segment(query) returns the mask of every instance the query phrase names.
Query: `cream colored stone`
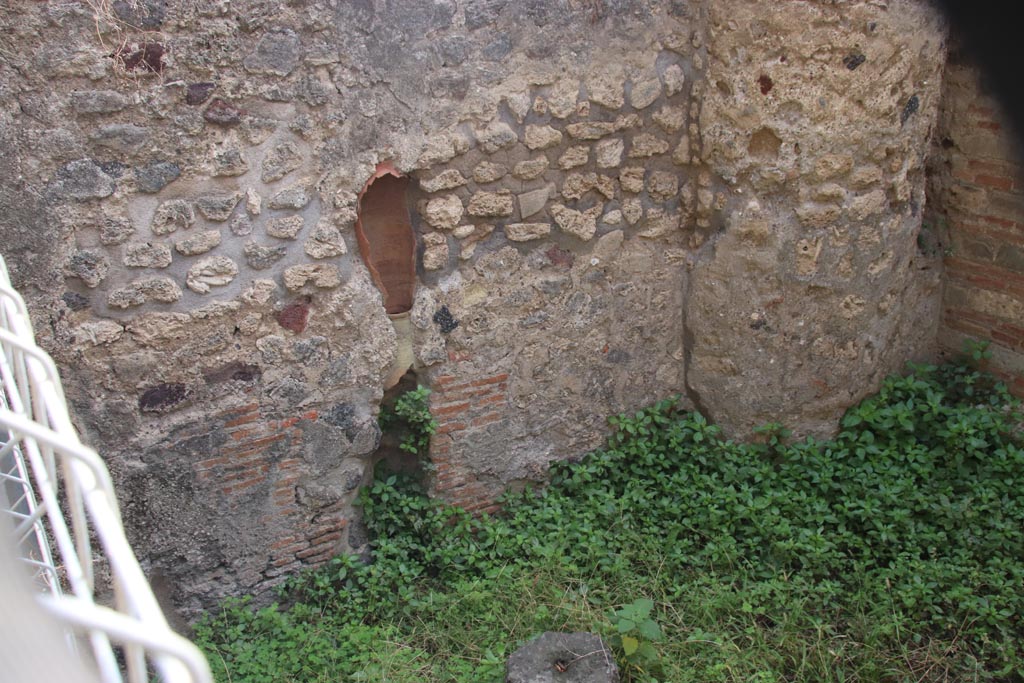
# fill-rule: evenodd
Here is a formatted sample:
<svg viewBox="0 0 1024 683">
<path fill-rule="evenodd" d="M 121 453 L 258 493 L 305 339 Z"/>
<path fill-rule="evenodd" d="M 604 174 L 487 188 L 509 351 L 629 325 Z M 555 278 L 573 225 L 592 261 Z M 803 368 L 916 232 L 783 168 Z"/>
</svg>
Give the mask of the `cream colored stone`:
<svg viewBox="0 0 1024 683">
<path fill-rule="evenodd" d="M 573 78 L 564 78 L 553 87 L 546 97 L 547 109 L 553 117 L 563 119 L 575 113 L 580 89 L 579 83 Z"/>
<path fill-rule="evenodd" d="M 663 78 L 666 92 L 670 97 L 682 92 L 685 82 L 685 76 L 683 71 L 680 66 L 673 64 L 667 67 L 663 74 Z"/>
<path fill-rule="evenodd" d="M 525 129 L 524 141 L 526 146 L 532 150 L 540 150 L 558 146 L 561 142 L 563 137 L 561 132 L 549 126 L 527 125 Z"/>
<path fill-rule="evenodd" d="M 624 104 L 624 87 L 625 79 L 623 67 L 619 62 L 604 65 L 600 65 L 590 71 L 585 80 L 589 100 L 600 105 L 613 110 L 620 109 Z"/>
<path fill-rule="evenodd" d="M 524 242 L 547 237 L 551 231 L 551 225 L 548 223 L 513 223 L 505 226 L 504 230 L 509 240 L 517 242 Z"/>
<path fill-rule="evenodd" d="M 850 171 L 853 167 L 853 159 L 850 155 L 840 154 L 827 154 L 820 157 L 815 164 L 815 174 L 821 180 L 826 180 L 844 175 Z"/>
<path fill-rule="evenodd" d="M 262 208 L 262 197 L 254 188 L 248 188 L 246 191 L 246 211 L 252 216 L 260 215 Z"/>
<path fill-rule="evenodd" d="M 304 226 L 304 220 L 302 215 L 293 215 L 273 219 L 267 224 L 266 229 L 267 235 L 281 239 L 294 239 Z"/>
<path fill-rule="evenodd" d="M 638 110 L 644 109 L 652 104 L 660 97 L 662 89 L 661 83 L 658 79 L 656 73 L 642 80 L 636 81 L 632 84 L 630 95 L 630 103 L 632 107 Z"/>
<path fill-rule="evenodd" d="M 864 189 L 882 181 L 883 176 L 882 171 L 878 166 L 860 166 L 853 170 L 849 180 L 850 185 L 855 189 Z"/>
<path fill-rule="evenodd" d="M 135 342 L 147 346 L 152 346 L 174 339 L 181 339 L 188 334 L 191 321 L 191 316 L 185 313 L 161 312 L 148 312 L 139 316 L 128 323 L 126 329 Z"/>
<path fill-rule="evenodd" d="M 826 183 L 814 189 L 812 196 L 814 200 L 822 202 L 833 202 L 842 201 L 846 196 L 846 190 L 841 186 L 834 183 Z"/>
<path fill-rule="evenodd" d="M 600 168 L 611 168 L 616 167 L 620 164 L 624 150 L 624 144 L 621 138 L 600 140 L 594 147 L 596 164 Z"/>
<path fill-rule="evenodd" d="M 514 144 L 518 141 L 518 137 L 513 129 L 503 121 L 498 120 L 492 122 L 485 127 L 475 131 L 477 142 L 484 151 L 491 154 Z"/>
<path fill-rule="evenodd" d="M 634 136 L 628 156 L 631 158 L 646 158 L 665 153 L 669 148 L 669 144 L 667 141 L 649 133 L 641 133 Z"/>
<path fill-rule="evenodd" d="M 432 199 L 427 203 L 424 213 L 424 218 L 428 224 L 437 229 L 450 230 L 455 228 L 460 222 L 464 213 L 464 207 L 461 199 L 457 195 L 451 194 Z"/>
<path fill-rule="evenodd" d="M 99 319 L 84 322 L 73 328 L 74 343 L 77 348 L 93 347 L 112 344 L 122 337 L 124 330 L 123 325 L 113 320 Z"/>
<path fill-rule="evenodd" d="M 623 217 L 628 225 L 632 226 L 638 223 L 643 216 L 643 208 L 639 198 L 629 198 L 622 202 L 622 210 Z"/>
<path fill-rule="evenodd" d="M 420 180 L 420 187 L 426 192 L 431 193 L 435 193 L 440 191 L 453 189 L 465 185 L 468 181 L 458 169 L 448 169 L 429 179 Z"/>
<path fill-rule="evenodd" d="M 858 220 L 862 220 L 870 216 L 877 215 L 884 211 L 888 203 L 884 190 L 875 190 L 864 195 L 855 196 L 850 202 L 849 211 L 852 217 Z"/>
<path fill-rule="evenodd" d="M 444 236 L 438 233 L 431 233 L 424 236 L 425 248 L 422 259 L 424 269 L 428 271 L 436 271 L 441 270 L 447 267 L 449 259 L 449 248 L 448 243 Z"/>
<path fill-rule="evenodd" d="M 796 208 L 795 212 L 803 225 L 813 228 L 822 228 L 832 224 L 839 218 L 841 211 L 840 207 L 833 205 L 805 204 Z"/>
<path fill-rule="evenodd" d="M 125 246 L 123 262 L 125 266 L 136 268 L 164 268 L 170 265 L 172 261 L 172 254 L 169 246 L 162 243 L 144 242 L 140 243 L 130 243 Z"/>
<path fill-rule="evenodd" d="M 582 140 L 596 140 L 619 131 L 614 122 L 586 121 L 567 125 L 566 129 L 571 138 Z"/>
<path fill-rule="evenodd" d="M 623 222 L 622 210 L 617 209 L 607 212 L 601 219 L 601 222 L 607 225 L 617 226 Z"/>
<path fill-rule="evenodd" d="M 619 181 L 621 186 L 624 191 L 637 194 L 643 191 L 645 170 L 643 167 L 626 167 L 621 170 L 619 176 Z"/>
<path fill-rule="evenodd" d="M 566 150 L 560 157 L 558 161 L 559 168 L 566 170 L 584 165 L 589 161 L 589 148 L 585 146 L 573 146 Z"/>
<path fill-rule="evenodd" d="M 603 205 L 597 205 L 582 212 L 571 209 L 561 204 L 554 204 L 551 208 L 551 214 L 555 221 L 563 232 L 570 234 L 584 241 L 590 240 L 596 232 L 596 222 L 603 210 Z"/>
<path fill-rule="evenodd" d="M 648 210 L 646 220 L 641 230 L 637 233 L 640 237 L 651 238 L 657 238 L 668 234 L 678 229 L 680 221 L 678 214 L 671 214 L 666 212 L 660 208 L 652 208 Z"/>
<path fill-rule="evenodd" d="M 221 233 L 216 230 L 206 231 L 190 236 L 175 243 L 175 250 L 184 255 L 190 256 L 206 253 L 221 244 Z"/>
<path fill-rule="evenodd" d="M 652 119 L 659 127 L 667 133 L 672 134 L 677 132 L 683 128 L 686 123 L 686 110 L 682 107 L 666 105 L 652 115 Z"/>
<path fill-rule="evenodd" d="M 237 301 L 216 301 L 189 312 L 191 318 L 197 320 L 204 320 L 222 317 L 238 312 L 241 307 L 241 303 Z"/>
<path fill-rule="evenodd" d="M 498 192 L 477 192 L 471 198 L 467 210 L 470 215 L 480 217 L 496 217 L 513 215 L 514 209 L 513 197 L 509 191 L 505 190 Z"/>
<path fill-rule="evenodd" d="M 653 171 L 650 176 L 647 187 L 649 196 L 656 201 L 666 201 L 673 198 L 678 194 L 679 184 L 679 179 L 677 175 L 671 172 L 659 171 Z"/>
<path fill-rule="evenodd" d="M 242 301 L 247 304 L 257 306 L 265 305 L 271 298 L 278 287 L 276 283 L 272 280 L 266 279 L 256 279 L 251 282 L 241 295 Z"/>
<path fill-rule="evenodd" d="M 225 256 L 215 256 L 205 258 L 190 268 L 186 278 L 186 285 L 193 291 L 200 294 L 208 293 L 212 287 L 224 286 L 231 282 L 238 273 L 238 267 L 233 260 Z"/>
<path fill-rule="evenodd" d="M 513 176 L 522 180 L 531 180 L 541 176 L 549 167 L 549 163 L 546 157 L 541 156 L 534 159 L 523 161 L 516 164 L 513 170 Z"/>
<path fill-rule="evenodd" d="M 466 224 L 456 227 L 452 232 L 453 236 L 459 239 L 463 239 L 468 237 L 473 234 L 475 230 L 475 226 L 471 224 Z"/>
<path fill-rule="evenodd" d="M 165 235 L 175 231 L 180 228 L 185 229 L 191 228 L 195 221 L 195 215 L 191 204 L 184 200 L 176 199 L 166 201 L 159 205 L 154 215 L 151 225 L 152 233 L 159 235 Z"/>
<path fill-rule="evenodd" d="M 341 284 L 341 279 L 337 266 L 330 264 L 302 264 L 285 269 L 283 279 L 285 287 L 290 291 L 299 291 L 308 283 L 312 283 L 316 288 L 325 289 L 334 288 Z"/>
<path fill-rule="evenodd" d="M 473 178 L 475 182 L 482 184 L 490 183 L 499 180 L 507 174 L 508 170 L 506 166 L 488 161 L 484 161 L 477 165 L 473 172 Z"/>
<path fill-rule="evenodd" d="M 817 270 L 818 260 L 820 256 L 823 244 L 820 238 L 815 238 L 811 239 L 803 239 L 797 242 L 796 249 L 796 266 L 797 274 L 801 276 L 809 276 L 814 274 Z"/>
<path fill-rule="evenodd" d="M 561 191 L 561 195 L 567 199 L 572 200 L 578 200 L 587 192 L 592 189 L 596 181 L 596 174 L 592 172 L 584 173 L 578 173 L 574 172 L 568 174 L 565 178 Z"/>
<path fill-rule="evenodd" d="M 691 161 L 689 146 L 689 139 L 687 135 L 683 135 L 681 138 L 679 143 L 673 151 L 672 156 L 673 162 L 677 165 L 688 165 Z"/>
<path fill-rule="evenodd" d="M 610 200 L 615 198 L 616 192 L 616 180 L 606 175 L 597 175 L 594 185 L 594 189 L 596 190 L 606 198 Z"/>
<path fill-rule="evenodd" d="M 347 253 L 347 246 L 338 228 L 331 223 L 329 219 L 322 217 L 303 246 L 306 254 L 315 259 L 333 258 Z"/>
</svg>

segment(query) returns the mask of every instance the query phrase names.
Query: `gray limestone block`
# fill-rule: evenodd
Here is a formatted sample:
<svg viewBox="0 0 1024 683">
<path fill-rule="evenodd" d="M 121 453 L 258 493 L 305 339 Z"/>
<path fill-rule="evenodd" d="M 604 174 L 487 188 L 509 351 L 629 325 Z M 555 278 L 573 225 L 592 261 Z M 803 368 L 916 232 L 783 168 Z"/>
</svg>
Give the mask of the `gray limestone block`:
<svg viewBox="0 0 1024 683">
<path fill-rule="evenodd" d="M 612 653 L 597 634 L 579 632 L 573 633 L 546 632 L 515 651 L 509 658 L 506 667 L 506 683 L 611 683 L 619 683 L 619 673 Z"/>
<path fill-rule="evenodd" d="M 261 245 L 253 241 L 248 241 L 244 247 L 244 255 L 249 266 L 257 270 L 263 270 L 268 268 L 281 259 L 286 255 L 287 248 L 283 246 L 277 247 L 273 247 Z"/>
<path fill-rule="evenodd" d="M 278 180 L 301 166 L 302 162 L 302 157 L 296 145 L 291 142 L 284 142 L 273 147 L 263 160 L 262 165 L 261 180 L 265 183 Z"/>
<path fill-rule="evenodd" d="M 161 243 L 141 242 L 126 244 L 123 261 L 125 266 L 141 268 L 164 268 L 170 265 L 172 261 L 172 254 L 169 246 Z"/>
<path fill-rule="evenodd" d="M 180 176 L 181 170 L 178 165 L 167 161 L 157 161 L 143 166 L 135 167 L 133 172 L 138 190 L 144 193 L 156 193 Z"/>
<path fill-rule="evenodd" d="M 155 212 L 151 225 L 152 232 L 158 235 L 163 235 L 175 231 L 180 228 L 189 229 L 195 222 L 195 215 L 191 204 L 185 200 L 175 199 L 162 203 Z"/>
<path fill-rule="evenodd" d="M 147 128 L 131 124 L 110 124 L 99 128 L 96 132 L 89 136 L 90 141 L 99 146 L 123 152 L 130 152 L 141 146 L 148 139 L 149 132 Z"/>
<path fill-rule="evenodd" d="M 270 200 L 268 205 L 272 209 L 290 209 L 297 210 L 306 206 L 313 198 L 309 187 L 304 184 L 296 184 L 285 189 L 273 196 Z"/>
<path fill-rule="evenodd" d="M 128 100 L 121 93 L 111 90 L 90 90 L 86 91 L 77 91 L 70 94 L 70 104 L 73 111 L 78 114 L 100 114 L 117 112 L 125 108 L 128 104 Z"/>
<path fill-rule="evenodd" d="M 114 192 L 115 186 L 114 179 L 106 173 L 92 159 L 81 159 L 70 162 L 58 170 L 52 188 L 55 194 L 79 201 L 108 197 Z"/>
<path fill-rule="evenodd" d="M 195 199 L 195 206 L 204 217 L 212 221 L 226 221 L 231 215 L 235 207 L 241 198 L 241 193 L 236 193 L 232 194 L 226 194 L 208 195 Z"/>
<path fill-rule="evenodd" d="M 301 43 L 294 31 L 285 29 L 268 33 L 261 38 L 254 51 L 244 59 L 243 65 L 248 72 L 253 73 L 281 76 L 287 76 L 297 67 L 301 56 Z"/>
<path fill-rule="evenodd" d="M 71 256 L 66 269 L 68 275 L 79 278 L 87 287 L 94 288 L 105 278 L 109 270 L 109 262 L 105 255 L 99 252 L 88 250 L 78 250 Z"/>
</svg>

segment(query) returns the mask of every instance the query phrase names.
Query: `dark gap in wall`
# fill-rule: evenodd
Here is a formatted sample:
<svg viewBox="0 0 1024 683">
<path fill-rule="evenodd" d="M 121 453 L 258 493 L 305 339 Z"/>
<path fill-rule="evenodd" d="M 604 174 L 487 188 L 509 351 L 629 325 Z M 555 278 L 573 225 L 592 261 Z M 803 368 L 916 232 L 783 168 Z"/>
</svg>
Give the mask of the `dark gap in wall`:
<svg viewBox="0 0 1024 683">
<path fill-rule="evenodd" d="M 407 425 L 395 412 L 396 405 L 403 396 L 418 389 L 420 382 L 414 371 L 410 369 L 394 386 L 386 390 L 381 403 L 380 414 L 381 438 L 377 450 L 371 455 L 367 478 L 372 479 L 373 474 L 379 467 L 388 472 L 411 475 L 421 482 L 425 479 L 426 453 L 415 454 L 401 448 L 402 441 L 407 438 L 410 431 Z"/>
<path fill-rule="evenodd" d="M 415 268 L 416 242 L 407 201 L 409 178 L 401 174 L 385 162 L 379 165 L 360 196 L 357 212 L 356 232 L 361 255 L 375 283 L 383 295 L 385 309 L 389 315 L 404 313 L 412 309 L 416 273 Z"/>
</svg>

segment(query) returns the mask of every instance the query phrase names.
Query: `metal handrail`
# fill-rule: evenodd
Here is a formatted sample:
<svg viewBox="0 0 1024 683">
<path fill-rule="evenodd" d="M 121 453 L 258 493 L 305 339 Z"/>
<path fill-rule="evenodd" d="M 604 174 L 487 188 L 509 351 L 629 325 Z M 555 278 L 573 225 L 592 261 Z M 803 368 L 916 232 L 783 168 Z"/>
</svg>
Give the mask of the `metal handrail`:
<svg viewBox="0 0 1024 683">
<path fill-rule="evenodd" d="M 194 645 L 171 630 L 126 537 L 113 485 L 105 464 L 96 452 L 81 443 L 71 421 L 57 368 L 51 358 L 36 345 L 25 302 L 11 284 L 4 259 L 0 256 L 0 493 L 1 511 L 13 519 L 16 532 L 13 542 L 17 555 L 39 577 L 37 602 L 70 633 L 83 635 L 90 646 L 91 659 L 104 683 L 147 683 L 154 669 L 164 683 L 211 683 L 210 669 L 203 655 Z M 108 564 L 115 605 L 104 605 L 98 600 L 94 566 L 98 561 Z M 69 648 L 75 648 L 76 638 L 66 638 Z"/>
</svg>

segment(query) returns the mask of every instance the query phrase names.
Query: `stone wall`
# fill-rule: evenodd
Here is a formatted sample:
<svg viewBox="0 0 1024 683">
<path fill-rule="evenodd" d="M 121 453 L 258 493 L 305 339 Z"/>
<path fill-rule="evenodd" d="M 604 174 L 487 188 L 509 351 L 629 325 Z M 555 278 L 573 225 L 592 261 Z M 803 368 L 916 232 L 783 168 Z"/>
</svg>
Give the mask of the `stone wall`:
<svg viewBox="0 0 1024 683">
<path fill-rule="evenodd" d="M 960 352 L 966 339 L 990 340 L 992 355 L 988 368 L 1004 379 L 1016 394 L 1024 396 L 1024 183 L 1020 161 L 1020 145 L 1015 135 L 1009 130 L 994 93 L 986 87 L 984 77 L 961 51 L 955 50 L 946 66 L 943 103 L 935 143 L 929 192 L 930 213 L 924 235 L 929 249 L 943 252 L 946 277 L 939 342 L 945 354 L 954 355 Z"/>
<path fill-rule="evenodd" d="M 765 3 L 743 0 L 686 3 L 672 0 L 401 0 L 111 4 L 113 15 L 97 18 L 87 4 L 20 3 L 0 18 L 0 118 L 3 251 L 32 305 L 40 339 L 60 362 L 80 428 L 108 457 L 120 488 L 133 542 L 187 615 L 223 595 L 266 590 L 287 573 L 366 543 L 352 500 L 369 475 L 381 435 L 375 418 L 387 387 L 407 370 L 432 389 L 432 411 L 442 425 L 431 446 L 431 491 L 473 510 L 491 509 L 503 489 L 543 481 L 551 461 L 580 455 L 603 441 L 606 416 L 676 393 L 739 438 L 766 421 L 783 421 L 801 434 L 828 434 L 843 411 L 911 357 L 930 357 L 938 318 L 939 261 L 917 248 L 924 198 L 924 163 L 939 104 L 945 33 L 926 3 L 911 1 Z M 383 164 L 411 178 L 408 203 L 417 245 L 417 287 L 407 322 L 392 321 L 360 255 L 354 232 L 362 190 Z"/>
</svg>

